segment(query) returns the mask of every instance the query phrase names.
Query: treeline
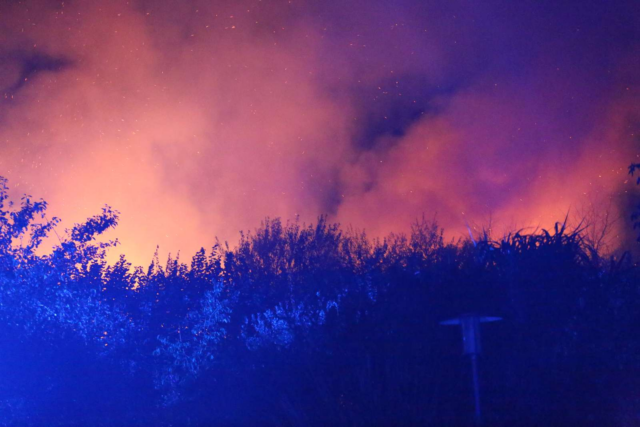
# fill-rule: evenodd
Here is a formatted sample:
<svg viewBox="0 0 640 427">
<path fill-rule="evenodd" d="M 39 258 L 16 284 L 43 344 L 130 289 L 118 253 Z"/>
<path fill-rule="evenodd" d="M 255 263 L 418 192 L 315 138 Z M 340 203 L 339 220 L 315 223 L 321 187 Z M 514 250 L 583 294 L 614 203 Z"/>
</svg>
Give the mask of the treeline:
<svg viewBox="0 0 640 427">
<path fill-rule="evenodd" d="M 117 242 L 98 243 L 97 236 L 117 225 L 118 213 L 110 209 L 59 236 L 59 243 L 49 255 L 37 255 L 36 249 L 59 221 L 45 217 L 46 203 L 25 197 L 18 206 L 10 205 L 5 180 L 0 180 L 0 419 L 3 425 L 138 425 L 303 426 L 470 425 L 472 409 L 469 365 L 463 356 L 459 329 L 438 325 L 441 320 L 467 313 L 501 316 L 504 321 L 483 326 L 480 372 L 486 421 L 491 426 L 524 425 L 634 425 L 639 422 L 640 404 L 637 388 L 640 378 L 640 272 L 629 256 L 602 257 L 578 230 L 559 224 L 554 229 L 533 234 L 514 233 L 496 240 L 485 234 L 468 241 L 446 242 L 437 223 L 423 220 L 415 223 L 409 235 L 392 235 L 381 241 L 327 222 L 322 216 L 314 226 L 266 219 L 256 231 L 242 235 L 236 247 L 217 244 L 209 251 L 201 250 L 187 263 L 171 258 L 162 263 L 155 257 L 148 268 L 132 267 L 124 257 L 111 266 L 105 260 L 106 251 Z"/>
</svg>

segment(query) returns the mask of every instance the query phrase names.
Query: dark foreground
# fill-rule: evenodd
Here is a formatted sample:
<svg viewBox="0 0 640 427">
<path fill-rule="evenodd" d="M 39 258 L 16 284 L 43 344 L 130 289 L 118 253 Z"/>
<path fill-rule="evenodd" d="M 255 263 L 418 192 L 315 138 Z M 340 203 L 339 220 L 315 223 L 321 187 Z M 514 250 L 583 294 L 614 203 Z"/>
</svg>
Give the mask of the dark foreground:
<svg viewBox="0 0 640 427">
<path fill-rule="evenodd" d="M 173 258 L 162 264 L 155 259 L 148 269 L 131 268 L 125 260 L 109 266 L 103 258 L 108 246 L 93 239 L 117 223 L 117 214 L 109 210 L 68 232 L 50 257 L 34 254 L 39 238 L 52 231 L 46 220 L 29 229 L 46 207 L 29 201 L 18 208 L 0 207 L 0 425 L 69 426 L 171 425 L 270 426 L 357 426 L 471 426 L 473 407 L 469 359 L 463 356 L 459 328 L 438 325 L 441 320 L 472 312 L 503 317 L 503 321 L 482 325 L 483 352 L 478 361 L 486 426 L 628 426 L 640 424 L 640 318 L 640 273 L 629 256 L 602 257 L 583 229 L 570 231 L 563 227 L 533 235 L 514 234 L 495 241 L 485 235 L 472 242 L 445 243 L 436 224 L 416 223 L 410 236 L 392 236 L 384 241 L 372 241 L 362 234 L 345 232 L 321 219 L 314 227 L 268 220 L 254 233 L 244 236 L 235 249 L 217 245 L 209 252 L 201 251 L 187 264 Z"/>
</svg>

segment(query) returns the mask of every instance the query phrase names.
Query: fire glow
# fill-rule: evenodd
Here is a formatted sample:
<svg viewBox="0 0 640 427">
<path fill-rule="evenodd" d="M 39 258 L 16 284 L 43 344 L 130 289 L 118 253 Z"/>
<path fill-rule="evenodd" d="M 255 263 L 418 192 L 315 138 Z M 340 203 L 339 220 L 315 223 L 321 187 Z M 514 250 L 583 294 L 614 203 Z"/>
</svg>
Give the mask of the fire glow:
<svg viewBox="0 0 640 427">
<path fill-rule="evenodd" d="M 624 194 L 634 189 L 625 169 L 637 156 L 639 42 L 621 34 L 634 28 L 633 14 L 622 9 L 604 16 L 598 8 L 544 10 L 535 2 L 477 4 L 417 1 L 350 3 L 339 1 L 261 1 L 183 2 L 142 0 L 99 2 L 3 2 L 0 57 L 0 175 L 7 177 L 14 191 L 45 198 L 67 227 L 96 213 L 106 203 L 122 212 L 117 234 L 123 251 L 135 264 L 147 263 L 158 243 L 163 251 L 194 253 L 199 247 L 213 245 L 215 236 L 234 242 L 239 230 L 254 228 L 266 216 L 314 221 L 319 214 L 382 235 L 392 231 L 405 231 L 416 217 L 434 215 L 451 236 L 460 235 L 467 223 L 486 225 L 490 217 L 506 230 L 526 226 L 548 227 L 571 210 L 577 212 L 610 202 L 615 215 L 623 214 Z"/>
</svg>

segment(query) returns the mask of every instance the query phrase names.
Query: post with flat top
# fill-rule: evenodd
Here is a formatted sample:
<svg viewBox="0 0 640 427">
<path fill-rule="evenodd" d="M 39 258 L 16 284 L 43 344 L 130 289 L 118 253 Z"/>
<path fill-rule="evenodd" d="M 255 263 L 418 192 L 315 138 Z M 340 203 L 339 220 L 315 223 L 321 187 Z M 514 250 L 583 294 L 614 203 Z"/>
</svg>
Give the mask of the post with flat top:
<svg viewBox="0 0 640 427">
<path fill-rule="evenodd" d="M 470 356 L 472 371 L 472 380 L 475 410 L 474 415 L 474 423 L 477 427 L 482 425 L 482 418 L 478 369 L 478 356 L 482 350 L 480 336 L 480 323 L 493 322 L 503 320 L 499 317 L 483 316 L 475 314 L 466 314 L 459 317 L 439 322 L 442 325 L 461 325 L 463 344 L 463 354 Z"/>
</svg>

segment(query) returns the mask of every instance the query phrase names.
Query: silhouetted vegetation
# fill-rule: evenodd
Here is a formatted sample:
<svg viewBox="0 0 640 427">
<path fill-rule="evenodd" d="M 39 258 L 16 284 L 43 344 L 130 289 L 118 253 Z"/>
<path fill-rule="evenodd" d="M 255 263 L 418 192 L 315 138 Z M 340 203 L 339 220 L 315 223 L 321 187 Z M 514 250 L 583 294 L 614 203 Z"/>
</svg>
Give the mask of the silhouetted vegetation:
<svg viewBox="0 0 640 427">
<path fill-rule="evenodd" d="M 254 425 L 275 426 L 470 425 L 472 406 L 468 363 L 461 355 L 460 330 L 438 325 L 440 320 L 471 312 L 504 317 L 504 321 L 483 326 L 483 354 L 480 367 L 487 426 L 528 425 L 634 425 L 639 422 L 640 336 L 637 332 L 640 319 L 640 273 L 628 256 L 603 256 L 576 230 L 561 224 L 535 234 L 513 233 L 497 240 L 484 233 L 473 241 L 446 242 L 437 224 L 423 219 L 415 223 L 409 235 L 392 235 L 380 241 L 330 223 L 322 216 L 314 226 L 266 219 L 256 231 L 242 235 L 236 248 L 217 244 L 209 251 L 200 250 L 188 264 L 170 257 L 164 264 L 156 256 L 147 270 L 131 266 L 124 257 L 112 266 L 105 261 L 106 251 L 118 242 L 97 243 L 102 232 L 117 225 L 118 213 L 109 209 L 68 231 L 49 255 L 38 255 L 35 250 L 59 221 L 45 217 L 46 203 L 25 197 L 18 206 L 9 205 L 5 180 L 0 185 L 0 421 L 4 425 Z"/>
<path fill-rule="evenodd" d="M 640 228 L 640 205 L 636 207 L 636 211 L 633 213 L 631 218 L 633 222 L 633 228 L 636 229 Z M 629 167 L 629 174 L 634 177 L 636 170 L 640 170 L 640 163 L 635 163 L 637 164 L 631 164 Z M 637 184 L 640 185 L 640 176 L 639 176 L 636 181 Z M 640 234 L 638 237 L 638 242 L 640 242 Z"/>
</svg>

